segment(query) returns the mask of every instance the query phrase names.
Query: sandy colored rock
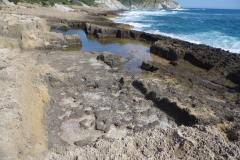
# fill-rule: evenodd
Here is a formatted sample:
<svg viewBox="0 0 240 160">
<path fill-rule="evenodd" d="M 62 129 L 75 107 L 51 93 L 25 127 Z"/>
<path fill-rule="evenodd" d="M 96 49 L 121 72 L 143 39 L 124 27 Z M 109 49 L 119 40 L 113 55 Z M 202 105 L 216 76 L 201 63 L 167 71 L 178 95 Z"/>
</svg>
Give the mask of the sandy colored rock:
<svg viewBox="0 0 240 160">
<path fill-rule="evenodd" d="M 1 20 L 0 25 L 1 32 L 0 36 L 0 40 L 5 41 L 3 40 L 11 38 L 15 40 L 11 40 L 8 42 L 4 42 L 2 45 L 3 49 L 5 47 L 12 49 L 17 48 L 17 46 L 25 50 L 40 49 L 45 49 L 60 48 L 64 46 L 67 46 L 81 44 L 81 40 L 79 36 L 77 35 L 68 36 L 64 37 L 61 33 L 50 32 L 50 28 L 47 24 L 46 20 L 36 17 L 11 14 L 4 14 L 0 16 L 2 16 L 3 20 Z"/>
<path fill-rule="evenodd" d="M 1 121 L 1 125 L 0 129 L 1 131 L 0 156 L 2 160 L 8 157 L 25 158 L 30 155 L 32 156 L 36 156 L 48 149 L 46 135 L 42 119 L 43 107 L 49 104 L 50 100 L 46 84 L 40 77 L 50 68 L 42 66 L 35 66 L 35 61 L 32 59 L 28 59 L 26 54 L 23 56 L 15 51 L 5 49 L 0 51 L 1 55 L 1 61 L 5 61 L 4 65 L 5 67 L 4 69 L 0 70 L 1 74 L 1 81 L 0 79 L 1 87 L 1 110 L 0 115 Z"/>
</svg>

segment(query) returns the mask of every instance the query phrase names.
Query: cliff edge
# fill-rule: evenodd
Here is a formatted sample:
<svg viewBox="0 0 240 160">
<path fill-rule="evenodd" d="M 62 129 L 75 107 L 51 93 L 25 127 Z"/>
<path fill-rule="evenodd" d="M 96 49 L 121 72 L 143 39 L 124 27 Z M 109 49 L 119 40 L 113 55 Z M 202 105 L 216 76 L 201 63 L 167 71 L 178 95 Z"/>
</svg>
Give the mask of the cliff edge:
<svg viewBox="0 0 240 160">
<path fill-rule="evenodd" d="M 182 6 L 176 2 L 175 2 L 171 0 L 95 0 L 95 3 L 99 4 L 97 5 L 106 8 L 115 10 L 132 8 L 133 9 L 139 8 L 142 9 L 142 8 L 145 9 L 182 9 Z"/>
</svg>

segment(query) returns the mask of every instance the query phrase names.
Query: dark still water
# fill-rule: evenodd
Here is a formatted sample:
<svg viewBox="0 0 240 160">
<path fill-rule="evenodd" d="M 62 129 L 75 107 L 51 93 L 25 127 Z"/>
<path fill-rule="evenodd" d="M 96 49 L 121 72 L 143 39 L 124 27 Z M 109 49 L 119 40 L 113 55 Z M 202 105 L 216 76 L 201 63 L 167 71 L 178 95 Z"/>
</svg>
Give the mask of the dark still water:
<svg viewBox="0 0 240 160">
<path fill-rule="evenodd" d="M 140 67 L 142 63 L 142 61 L 146 60 L 150 60 L 152 61 L 154 55 L 150 55 L 149 45 L 135 40 L 112 38 L 102 38 L 98 39 L 92 36 L 87 36 L 83 30 L 71 29 L 69 30 L 55 30 L 55 32 L 61 33 L 64 35 L 68 35 L 77 34 L 81 37 L 82 41 L 82 47 L 78 46 L 74 46 L 66 49 L 66 51 L 79 51 L 88 52 L 92 51 L 103 52 L 105 51 L 126 57 L 124 58 L 130 60 L 125 64 L 121 70 L 130 72 L 135 73 L 142 73 L 142 71 Z"/>
</svg>

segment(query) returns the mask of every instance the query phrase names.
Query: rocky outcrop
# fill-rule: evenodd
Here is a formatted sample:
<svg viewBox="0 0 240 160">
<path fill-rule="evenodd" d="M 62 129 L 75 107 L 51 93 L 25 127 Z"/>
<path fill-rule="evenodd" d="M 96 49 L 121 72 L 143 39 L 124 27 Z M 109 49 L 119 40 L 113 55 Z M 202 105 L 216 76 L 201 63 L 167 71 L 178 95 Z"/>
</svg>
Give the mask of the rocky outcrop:
<svg viewBox="0 0 240 160">
<path fill-rule="evenodd" d="M 159 69 L 158 63 L 157 65 L 155 62 L 147 61 L 143 61 L 141 67 L 143 69 L 147 71 L 153 72 Z"/>
<path fill-rule="evenodd" d="M 176 2 L 175 2 L 171 0 L 144 0 L 140 1 L 134 0 L 135 1 L 131 0 L 130 1 L 120 0 L 124 5 L 129 6 L 129 7 L 134 9 L 138 8 L 142 9 L 140 8 L 151 9 L 181 9 L 182 7 L 181 5 Z"/>
<path fill-rule="evenodd" d="M 183 49 L 176 44 L 167 43 L 169 42 L 167 41 L 158 41 L 156 42 L 151 46 L 150 51 L 155 54 L 156 54 L 161 57 L 165 58 L 169 60 L 173 60 L 173 61 L 177 60 L 181 58 L 183 58 L 184 54 L 185 53 Z M 160 46 L 162 47 L 159 47 Z"/>
<path fill-rule="evenodd" d="M 104 52 L 100 54 L 97 58 L 97 60 L 101 60 L 102 61 L 108 65 L 112 68 L 114 68 L 119 67 L 124 61 L 125 63 L 125 61 L 124 57 L 110 53 L 111 52 Z"/>
<path fill-rule="evenodd" d="M 0 39 L 11 39 L 11 38 L 15 40 L 15 46 L 11 45 L 12 43 L 11 41 L 10 44 L 6 42 L 2 45 L 3 49 L 5 47 L 10 47 L 19 46 L 20 48 L 28 50 L 29 49 L 45 49 L 60 48 L 64 46 L 68 46 L 72 45 L 81 44 L 81 40 L 79 36 L 78 35 L 66 36 L 65 37 L 60 33 L 50 32 L 50 27 L 47 25 L 46 20 L 36 17 L 28 16 L 24 16 L 9 14 L 5 14 L 1 16 L 4 18 L 0 21 Z"/>
<path fill-rule="evenodd" d="M 240 55 L 238 54 L 230 53 L 230 52 L 204 45 L 200 45 L 182 41 L 180 40 L 172 39 L 165 37 L 159 36 L 159 40 L 153 44 L 150 48 L 150 51 L 155 54 L 166 59 L 175 61 L 181 59 L 187 60 L 188 61 L 192 64 L 207 70 L 213 70 L 224 75 L 229 79 L 235 83 L 240 84 L 239 79 L 238 81 L 239 73 L 239 67 Z"/>
<path fill-rule="evenodd" d="M 54 8 L 58 9 L 59 10 L 67 12 L 70 11 L 74 11 L 74 9 L 61 5 L 57 4 L 54 4 Z"/>
<path fill-rule="evenodd" d="M 111 27 L 98 25 L 86 23 L 85 26 L 85 32 L 88 34 L 96 35 L 99 38 L 113 37 L 117 37 L 116 36 L 118 29 Z"/>
</svg>

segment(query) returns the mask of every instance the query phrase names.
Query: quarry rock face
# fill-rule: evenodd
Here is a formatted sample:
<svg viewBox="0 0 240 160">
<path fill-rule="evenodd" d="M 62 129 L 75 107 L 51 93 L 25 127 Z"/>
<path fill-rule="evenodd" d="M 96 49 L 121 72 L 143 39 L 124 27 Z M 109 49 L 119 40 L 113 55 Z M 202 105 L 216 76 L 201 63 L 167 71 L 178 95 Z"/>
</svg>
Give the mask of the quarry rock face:
<svg viewBox="0 0 240 160">
<path fill-rule="evenodd" d="M 0 40 L 1 38 L 4 42 L 4 39 L 9 39 L 10 43 L 6 42 L 2 44 L 1 44 L 3 48 L 6 47 L 14 48 L 14 46 L 18 46 L 23 49 L 25 50 L 34 49 L 45 49 L 60 48 L 63 46 L 68 46 L 72 45 L 81 44 L 81 40 L 79 36 L 77 35 L 68 36 L 64 37 L 61 33 L 50 32 L 50 27 L 47 25 L 46 20 L 38 18 L 39 17 L 25 16 L 10 14 L 6 14 L 2 16 L 4 19 L 0 21 Z"/>
</svg>

